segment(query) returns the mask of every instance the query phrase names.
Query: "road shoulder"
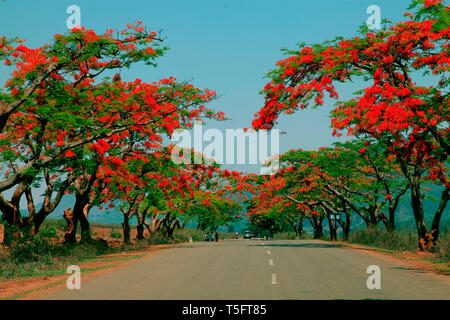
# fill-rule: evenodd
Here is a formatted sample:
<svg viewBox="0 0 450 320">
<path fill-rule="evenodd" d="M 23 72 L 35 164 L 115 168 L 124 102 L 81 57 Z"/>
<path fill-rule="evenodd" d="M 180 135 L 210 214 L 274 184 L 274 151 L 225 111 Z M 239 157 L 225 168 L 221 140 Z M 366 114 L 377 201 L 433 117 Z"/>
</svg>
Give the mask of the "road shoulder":
<svg viewBox="0 0 450 320">
<path fill-rule="evenodd" d="M 340 245 L 344 247 L 362 251 L 365 251 L 366 253 L 373 254 L 384 257 L 403 261 L 422 269 L 432 271 L 438 274 L 445 275 L 450 275 L 450 263 L 436 259 L 432 253 L 417 252 L 413 252 L 405 251 L 401 252 L 358 244 L 341 241 L 332 242 L 328 241 L 320 240 L 326 243 L 334 243 Z"/>
<path fill-rule="evenodd" d="M 63 270 L 54 270 L 40 276 L 20 278 L 2 281 L 0 281 L 0 300 L 29 300 L 34 299 L 60 289 L 66 285 L 66 281 L 69 275 Z M 109 273 L 118 269 L 164 250 L 178 246 L 180 244 L 162 244 L 160 245 L 152 245 L 141 250 L 133 251 L 128 251 L 99 256 L 87 260 L 79 265 L 83 273 L 83 281 Z"/>
</svg>

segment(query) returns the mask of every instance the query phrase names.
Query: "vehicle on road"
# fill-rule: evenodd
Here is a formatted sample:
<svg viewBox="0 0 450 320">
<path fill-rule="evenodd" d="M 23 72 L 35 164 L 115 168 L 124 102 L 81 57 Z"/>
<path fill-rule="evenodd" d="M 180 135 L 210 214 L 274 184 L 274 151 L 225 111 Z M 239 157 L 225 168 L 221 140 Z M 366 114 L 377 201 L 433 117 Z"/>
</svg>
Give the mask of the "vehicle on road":
<svg viewBox="0 0 450 320">
<path fill-rule="evenodd" d="M 248 231 L 244 231 L 243 236 L 244 239 L 250 239 L 252 238 L 252 234 L 251 232 L 247 230 Z"/>
</svg>

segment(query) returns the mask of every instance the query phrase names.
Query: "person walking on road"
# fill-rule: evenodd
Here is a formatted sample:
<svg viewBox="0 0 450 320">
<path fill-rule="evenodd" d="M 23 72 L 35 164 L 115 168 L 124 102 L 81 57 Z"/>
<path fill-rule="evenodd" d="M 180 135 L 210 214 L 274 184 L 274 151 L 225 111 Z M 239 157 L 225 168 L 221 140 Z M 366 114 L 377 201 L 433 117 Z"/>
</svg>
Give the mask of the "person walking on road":
<svg viewBox="0 0 450 320">
<path fill-rule="evenodd" d="M 215 241 L 218 242 L 219 235 L 218 234 L 216 230 L 215 237 Z"/>
</svg>

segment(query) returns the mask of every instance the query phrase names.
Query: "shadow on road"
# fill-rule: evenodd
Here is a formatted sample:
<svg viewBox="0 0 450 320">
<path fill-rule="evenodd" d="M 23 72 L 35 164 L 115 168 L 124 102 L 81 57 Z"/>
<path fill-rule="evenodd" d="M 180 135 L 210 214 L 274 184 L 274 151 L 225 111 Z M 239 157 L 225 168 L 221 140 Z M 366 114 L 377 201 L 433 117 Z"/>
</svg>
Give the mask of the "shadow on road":
<svg viewBox="0 0 450 320">
<path fill-rule="evenodd" d="M 182 244 L 178 246 L 175 247 L 178 248 L 194 248 L 211 247 L 216 246 L 220 244 L 220 242 L 213 242 L 209 243 L 209 242 L 201 244 L 198 244 L 202 242 L 195 242 L 195 245 L 191 244 Z"/>
<path fill-rule="evenodd" d="M 250 244 L 247 246 L 259 246 L 259 247 L 263 246 L 272 247 L 294 247 L 313 248 L 338 248 L 342 247 L 342 245 L 336 244 L 314 243 L 306 243 L 302 244 L 298 243 L 274 244 L 267 244 L 267 243 L 263 245 L 261 244 Z"/>
<path fill-rule="evenodd" d="M 430 271 L 425 269 L 410 267 L 402 267 L 398 266 L 400 267 L 391 267 L 390 269 L 394 270 L 411 271 L 418 273 L 429 273 Z"/>
</svg>

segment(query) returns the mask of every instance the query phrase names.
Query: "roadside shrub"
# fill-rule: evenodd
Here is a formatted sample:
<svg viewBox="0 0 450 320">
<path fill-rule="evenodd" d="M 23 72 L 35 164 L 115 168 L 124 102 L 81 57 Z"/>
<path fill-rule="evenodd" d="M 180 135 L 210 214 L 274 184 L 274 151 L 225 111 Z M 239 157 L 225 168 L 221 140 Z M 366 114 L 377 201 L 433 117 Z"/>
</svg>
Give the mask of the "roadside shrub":
<svg viewBox="0 0 450 320">
<path fill-rule="evenodd" d="M 94 241 L 83 244 L 52 244 L 45 239 L 40 237 L 35 237 L 27 240 L 21 240 L 11 246 L 9 255 L 0 257 L 0 279 L 30 276 L 35 276 L 53 270 L 57 272 L 65 273 L 65 268 L 70 264 L 76 264 L 85 259 L 88 259 L 100 255 L 114 252 L 114 249 L 108 247 L 104 242 L 98 241 Z"/>
<path fill-rule="evenodd" d="M 397 251 L 413 251 L 417 249 L 417 236 L 414 232 L 410 231 L 395 231 L 389 232 L 384 229 L 366 229 L 362 230 L 356 230 L 350 233 L 348 241 L 350 242 L 362 244 L 379 248 L 383 249 L 387 249 Z"/>
<path fill-rule="evenodd" d="M 146 239 L 149 244 L 167 244 L 171 242 L 171 240 L 165 237 L 161 234 L 158 232 L 154 233 L 153 233 Z"/>
<path fill-rule="evenodd" d="M 115 230 L 113 230 L 110 232 L 110 236 L 113 238 L 118 239 L 122 237 L 122 235 L 119 231 Z"/>
<path fill-rule="evenodd" d="M 56 230 L 63 231 L 64 233 L 67 229 L 67 224 L 65 220 L 61 219 L 46 219 L 43 223 L 41 227 L 41 229 L 52 228 Z"/>
<path fill-rule="evenodd" d="M 186 228 L 182 229 L 176 229 L 174 232 L 174 238 L 176 238 L 180 240 L 181 241 L 185 242 L 189 241 L 189 237 L 192 237 L 193 242 L 194 241 L 203 241 L 204 239 L 204 235 L 205 231 L 191 228 Z"/>
<path fill-rule="evenodd" d="M 273 239 L 276 240 L 287 240 L 306 239 L 310 239 L 312 238 L 309 233 L 305 232 L 299 237 L 300 236 L 297 236 L 295 232 L 279 232 L 281 233 L 276 233 L 273 235 Z"/>
<path fill-rule="evenodd" d="M 447 261 L 450 260 L 450 233 L 448 232 L 440 235 L 436 245 L 435 252 L 436 256 Z"/>
<path fill-rule="evenodd" d="M 11 246 L 10 255 L 10 259 L 18 263 L 24 263 L 32 261 L 38 261 L 42 258 L 46 256 L 51 254 L 52 250 L 52 246 L 49 242 L 44 239 L 40 237 L 34 237 L 29 240 L 21 240 Z"/>
<path fill-rule="evenodd" d="M 45 228 L 39 230 L 39 234 L 41 237 L 50 238 L 57 238 L 57 232 L 55 228 L 51 226 L 49 226 Z"/>
<path fill-rule="evenodd" d="M 78 258 L 88 258 L 113 252 L 113 250 L 109 248 L 107 244 L 103 242 L 93 240 L 92 242 L 80 244 L 70 245 L 65 247 L 69 250 L 71 256 Z"/>
</svg>

